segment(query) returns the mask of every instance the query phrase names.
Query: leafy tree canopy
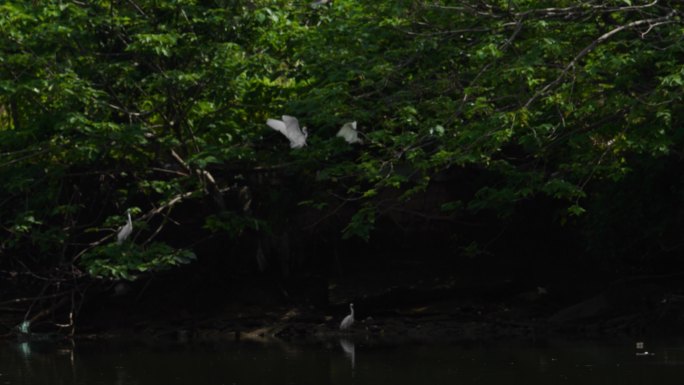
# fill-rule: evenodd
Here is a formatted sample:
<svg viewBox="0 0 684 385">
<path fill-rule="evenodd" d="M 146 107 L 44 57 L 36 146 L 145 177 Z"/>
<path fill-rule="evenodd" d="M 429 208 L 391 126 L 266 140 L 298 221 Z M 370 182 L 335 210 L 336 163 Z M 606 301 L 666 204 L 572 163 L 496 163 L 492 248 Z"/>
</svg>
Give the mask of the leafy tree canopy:
<svg viewBox="0 0 684 385">
<path fill-rule="evenodd" d="M 14 266 L 46 266 L 74 274 L 131 279 L 143 272 L 166 268 L 193 260 L 193 239 L 171 239 L 163 234 L 172 226 L 203 228 L 203 236 L 239 237 L 247 232 L 268 232 L 286 225 L 286 218 L 306 205 L 318 211 L 319 222 L 336 214 L 343 205 L 355 209 L 339 229 L 345 237 L 370 238 L 378 219 L 400 209 L 404 203 L 425 192 L 440 175 L 461 170 L 477 170 L 467 194 L 437 202 L 449 219 L 490 209 L 502 216 L 510 215 L 521 201 L 545 195 L 565 204 L 560 221 L 571 221 L 604 197 L 592 195 L 592 183 L 618 184 L 639 164 L 682 155 L 683 24 L 681 2 L 661 0 L 563 1 L 499 0 L 437 1 L 338 0 L 316 3 L 275 0 L 230 0 L 26 1 L 5 0 L 0 7 L 0 253 Z M 267 118 L 293 114 L 309 129 L 308 146 L 291 151 L 284 138 L 264 124 Z M 364 143 L 349 145 L 334 135 L 343 123 L 356 120 Z M 173 211 L 182 203 L 195 201 L 213 205 L 212 212 L 180 217 Z M 130 208 L 134 218 L 134 233 L 126 243 L 115 244 L 116 234 Z M 297 183 L 268 182 L 264 180 L 294 179 Z"/>
</svg>

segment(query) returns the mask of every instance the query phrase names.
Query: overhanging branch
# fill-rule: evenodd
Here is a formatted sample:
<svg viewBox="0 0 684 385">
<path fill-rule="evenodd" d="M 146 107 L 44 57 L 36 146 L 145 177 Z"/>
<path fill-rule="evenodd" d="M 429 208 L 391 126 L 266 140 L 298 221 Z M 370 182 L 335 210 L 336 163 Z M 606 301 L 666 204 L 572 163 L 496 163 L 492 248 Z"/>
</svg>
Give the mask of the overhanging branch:
<svg viewBox="0 0 684 385">
<path fill-rule="evenodd" d="M 653 27 L 655 25 L 661 25 L 665 23 L 669 23 L 676 13 L 676 10 L 671 10 L 667 15 L 662 17 L 638 20 L 615 28 L 605 33 L 596 39 L 577 54 L 564 68 L 556 79 L 546 85 L 535 93 L 523 106 L 523 108 L 527 108 L 539 98 L 544 95 L 550 90 L 562 82 L 573 67 L 583 58 L 595 49 L 596 47 L 610 38 L 614 35 L 624 30 L 644 25 L 650 25 L 649 32 Z"/>
</svg>

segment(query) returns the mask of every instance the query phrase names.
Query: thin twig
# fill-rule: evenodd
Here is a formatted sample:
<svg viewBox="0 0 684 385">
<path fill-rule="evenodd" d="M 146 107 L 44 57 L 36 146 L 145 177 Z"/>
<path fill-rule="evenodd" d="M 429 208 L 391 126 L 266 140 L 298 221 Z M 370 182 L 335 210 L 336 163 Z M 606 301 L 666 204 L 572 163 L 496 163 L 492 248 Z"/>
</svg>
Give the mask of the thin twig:
<svg viewBox="0 0 684 385">
<path fill-rule="evenodd" d="M 596 39 L 590 44 L 580 51 L 565 67 L 557 78 L 544 86 L 541 90 L 539 90 L 524 104 L 523 108 L 527 108 L 540 97 L 552 88 L 559 84 L 566 76 L 573 67 L 584 57 L 592 51 L 599 45 L 614 35 L 624 30 L 646 24 L 652 24 L 661 23 L 670 20 L 677 11 L 673 10 L 665 16 L 659 18 L 655 18 L 639 20 L 617 27 L 605 33 Z"/>
<path fill-rule="evenodd" d="M 65 292 L 61 292 L 49 295 L 40 296 L 32 297 L 28 297 L 18 298 L 1 302 L 0 301 L 0 306 L 8 305 L 13 304 L 32 301 L 36 301 L 41 300 L 54 298 L 62 296 L 68 293 L 68 291 L 63 291 Z"/>
</svg>

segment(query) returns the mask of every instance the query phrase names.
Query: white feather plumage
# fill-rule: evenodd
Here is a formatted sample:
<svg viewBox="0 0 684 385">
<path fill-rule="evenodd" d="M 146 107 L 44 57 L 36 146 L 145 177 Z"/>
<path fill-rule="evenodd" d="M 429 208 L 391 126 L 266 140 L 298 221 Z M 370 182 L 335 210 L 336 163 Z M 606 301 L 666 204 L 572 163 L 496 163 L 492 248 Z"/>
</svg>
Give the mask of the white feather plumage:
<svg viewBox="0 0 684 385">
<path fill-rule="evenodd" d="M 345 317 L 342 321 L 340 325 L 340 330 L 346 330 L 350 329 L 354 322 L 354 312 L 353 303 L 350 303 L 350 314 Z"/>
<path fill-rule="evenodd" d="M 362 140 L 359 138 L 357 128 L 357 121 L 348 122 L 343 125 L 336 135 L 336 136 L 344 139 L 347 143 L 352 144 L 356 143 L 363 144 Z"/>
<path fill-rule="evenodd" d="M 266 124 L 273 129 L 283 134 L 290 142 L 290 148 L 295 149 L 305 147 L 308 134 L 306 127 L 300 129 L 298 121 L 295 117 L 283 115 L 282 120 L 272 119 L 267 120 Z"/>
<path fill-rule="evenodd" d="M 128 217 L 128 220 L 126 224 L 121 228 L 117 234 L 117 242 L 118 244 L 122 244 L 131 234 L 133 229 L 133 226 L 131 217 L 130 212 L 127 213 Z"/>
</svg>

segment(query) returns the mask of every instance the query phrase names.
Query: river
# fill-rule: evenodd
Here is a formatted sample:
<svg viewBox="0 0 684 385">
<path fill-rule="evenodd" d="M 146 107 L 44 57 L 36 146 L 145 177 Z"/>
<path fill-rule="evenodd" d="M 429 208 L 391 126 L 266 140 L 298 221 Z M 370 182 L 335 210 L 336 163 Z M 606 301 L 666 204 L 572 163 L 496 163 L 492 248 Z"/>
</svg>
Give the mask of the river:
<svg viewBox="0 0 684 385">
<path fill-rule="evenodd" d="M 645 342 L 643 350 L 637 350 L 633 341 L 613 343 L 519 343 L 431 345 L 354 342 L 345 339 L 314 344 L 292 344 L 283 342 L 189 343 L 146 343 L 142 341 L 114 342 L 93 342 L 59 345 L 40 343 L 3 342 L 0 346 L 0 384 L 45 385 L 77 384 L 82 385 L 190 384 L 207 385 L 295 384 L 359 384 L 378 385 L 429 384 L 534 385 L 538 384 L 627 385 L 636 384 L 681 385 L 684 381 L 684 348 L 662 343 L 651 346 Z"/>
</svg>

